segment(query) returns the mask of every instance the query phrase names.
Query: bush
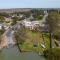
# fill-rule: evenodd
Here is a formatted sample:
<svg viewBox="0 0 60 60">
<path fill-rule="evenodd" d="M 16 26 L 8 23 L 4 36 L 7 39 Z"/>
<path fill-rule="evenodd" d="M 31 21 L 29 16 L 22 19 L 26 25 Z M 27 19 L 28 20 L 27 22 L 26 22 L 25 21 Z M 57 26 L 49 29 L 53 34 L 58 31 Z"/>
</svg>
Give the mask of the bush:
<svg viewBox="0 0 60 60">
<path fill-rule="evenodd" d="M 18 29 L 14 34 L 17 41 L 17 43 L 21 44 L 24 43 L 27 37 L 26 32 L 27 34 L 27 29 L 23 28 L 22 29 Z"/>
<path fill-rule="evenodd" d="M 60 41 L 60 33 L 56 33 L 58 34 L 54 34 L 53 36 L 55 39 Z"/>
<path fill-rule="evenodd" d="M 47 57 L 47 60 L 60 60 L 60 49 L 56 48 L 51 48 L 53 49 L 48 49 L 44 51 L 44 55 L 46 59 Z"/>
</svg>

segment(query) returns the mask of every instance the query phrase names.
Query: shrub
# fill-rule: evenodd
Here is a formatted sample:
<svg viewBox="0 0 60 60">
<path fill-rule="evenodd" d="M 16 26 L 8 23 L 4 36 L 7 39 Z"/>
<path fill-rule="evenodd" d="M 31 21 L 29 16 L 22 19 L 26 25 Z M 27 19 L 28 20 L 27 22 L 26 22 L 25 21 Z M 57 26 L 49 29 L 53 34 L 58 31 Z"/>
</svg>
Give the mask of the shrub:
<svg viewBox="0 0 60 60">
<path fill-rule="evenodd" d="M 56 33 L 58 34 L 54 34 L 53 36 L 55 39 L 60 41 L 60 33 Z"/>
<path fill-rule="evenodd" d="M 51 48 L 53 49 L 48 49 L 44 51 L 44 55 L 46 59 L 47 57 L 47 60 L 60 60 L 60 49 L 56 48 Z"/>
</svg>

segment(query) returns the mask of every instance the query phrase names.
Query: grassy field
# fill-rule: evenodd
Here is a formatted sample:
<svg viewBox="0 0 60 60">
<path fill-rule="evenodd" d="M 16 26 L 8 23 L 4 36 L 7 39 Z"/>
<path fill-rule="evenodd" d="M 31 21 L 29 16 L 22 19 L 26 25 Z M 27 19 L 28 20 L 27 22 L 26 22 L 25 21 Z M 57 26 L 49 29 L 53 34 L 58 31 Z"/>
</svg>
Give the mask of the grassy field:
<svg viewBox="0 0 60 60">
<path fill-rule="evenodd" d="M 28 30 L 27 32 L 27 36 L 28 36 L 25 41 L 24 43 L 19 45 L 22 51 L 32 51 L 39 52 L 43 52 L 43 50 L 49 48 L 49 39 L 48 35 L 50 34 L 46 33 L 45 35 L 44 40 L 43 42 L 42 36 L 42 34 L 43 33 L 39 32 Z M 44 49 L 41 45 L 42 44 L 46 47 Z M 45 46 L 43 43 L 45 41 Z M 53 44 L 54 46 L 54 43 Z"/>
</svg>

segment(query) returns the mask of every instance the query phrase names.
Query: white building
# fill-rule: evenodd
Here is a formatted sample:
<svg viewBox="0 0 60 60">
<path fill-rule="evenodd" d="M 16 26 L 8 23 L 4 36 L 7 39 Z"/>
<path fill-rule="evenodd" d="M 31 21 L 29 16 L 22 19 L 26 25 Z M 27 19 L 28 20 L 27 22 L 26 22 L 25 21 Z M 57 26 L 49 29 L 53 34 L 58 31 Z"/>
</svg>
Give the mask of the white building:
<svg viewBox="0 0 60 60">
<path fill-rule="evenodd" d="M 26 19 L 22 21 L 22 25 L 26 28 L 30 28 L 31 30 L 32 26 L 31 21 L 27 21 Z"/>
<path fill-rule="evenodd" d="M 30 21 L 25 19 L 25 20 L 22 21 L 22 25 L 26 28 L 34 29 L 36 27 L 34 26 L 38 26 L 40 23 L 40 21 Z"/>
</svg>

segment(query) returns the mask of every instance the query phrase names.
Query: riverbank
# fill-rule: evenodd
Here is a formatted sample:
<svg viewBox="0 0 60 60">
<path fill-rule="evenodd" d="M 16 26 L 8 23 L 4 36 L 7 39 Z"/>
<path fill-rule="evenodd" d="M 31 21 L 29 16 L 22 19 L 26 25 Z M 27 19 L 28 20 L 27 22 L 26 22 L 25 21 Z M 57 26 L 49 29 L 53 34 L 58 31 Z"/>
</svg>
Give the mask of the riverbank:
<svg viewBox="0 0 60 60">
<path fill-rule="evenodd" d="M 1 37 L 0 49 L 7 48 L 9 45 L 7 36 L 6 36 L 4 33 Z M 12 46 L 16 45 L 16 40 L 14 39 L 14 35 L 12 35 L 12 38 L 13 42 L 12 44 L 11 42 Z"/>
<path fill-rule="evenodd" d="M 5 48 L 7 46 L 7 42 L 6 38 L 7 40 L 6 36 L 2 35 L 1 38 L 0 49 Z"/>
</svg>

